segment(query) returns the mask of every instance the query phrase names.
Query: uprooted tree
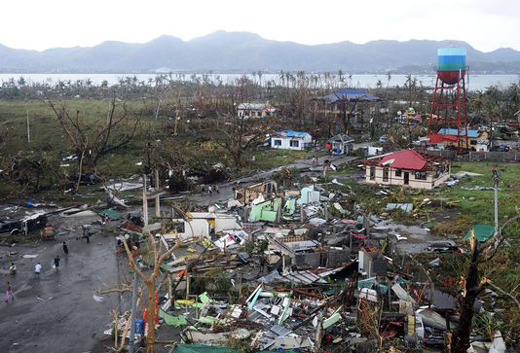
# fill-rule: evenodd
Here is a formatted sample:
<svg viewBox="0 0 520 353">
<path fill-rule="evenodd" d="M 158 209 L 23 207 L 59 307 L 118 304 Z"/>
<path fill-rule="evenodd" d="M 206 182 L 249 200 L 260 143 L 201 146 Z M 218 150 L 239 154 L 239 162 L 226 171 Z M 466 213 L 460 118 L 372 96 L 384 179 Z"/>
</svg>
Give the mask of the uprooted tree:
<svg viewBox="0 0 520 353">
<path fill-rule="evenodd" d="M 75 191 L 78 191 L 84 169 L 92 171 L 96 169 L 97 163 L 110 153 L 112 153 L 126 145 L 135 137 L 139 123 L 139 119 L 132 116 L 126 106 L 125 102 L 118 99 L 114 94 L 110 102 L 109 110 L 106 118 L 99 118 L 92 122 L 80 115 L 80 111 L 71 112 L 64 102 L 56 103 L 51 99 L 47 98 L 46 103 L 54 113 L 70 145 L 77 157 L 78 169 L 78 174 Z"/>
</svg>

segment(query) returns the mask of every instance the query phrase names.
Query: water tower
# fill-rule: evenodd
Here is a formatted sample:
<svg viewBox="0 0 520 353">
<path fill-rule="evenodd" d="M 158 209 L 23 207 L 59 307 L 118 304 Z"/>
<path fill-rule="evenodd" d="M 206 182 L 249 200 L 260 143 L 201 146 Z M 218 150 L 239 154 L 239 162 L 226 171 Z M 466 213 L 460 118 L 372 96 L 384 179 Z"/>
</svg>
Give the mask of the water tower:
<svg viewBox="0 0 520 353">
<path fill-rule="evenodd" d="M 435 89 L 433 93 L 431 113 L 428 118 L 428 135 L 434 135 L 438 134 L 456 137 L 456 146 L 459 152 L 469 148 L 466 103 L 466 48 L 442 48 L 438 49 L 437 66 L 437 75 Z"/>
</svg>

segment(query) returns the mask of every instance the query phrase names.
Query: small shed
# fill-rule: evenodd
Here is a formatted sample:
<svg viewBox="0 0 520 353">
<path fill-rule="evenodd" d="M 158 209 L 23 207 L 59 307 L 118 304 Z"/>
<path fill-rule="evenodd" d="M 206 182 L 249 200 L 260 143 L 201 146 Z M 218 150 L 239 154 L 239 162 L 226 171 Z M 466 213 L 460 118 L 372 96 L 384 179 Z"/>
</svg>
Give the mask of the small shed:
<svg viewBox="0 0 520 353">
<path fill-rule="evenodd" d="M 331 149 L 334 155 L 339 155 L 343 154 L 347 155 L 353 152 L 353 145 L 354 139 L 346 134 L 339 134 L 327 140 L 327 149 Z"/>
</svg>

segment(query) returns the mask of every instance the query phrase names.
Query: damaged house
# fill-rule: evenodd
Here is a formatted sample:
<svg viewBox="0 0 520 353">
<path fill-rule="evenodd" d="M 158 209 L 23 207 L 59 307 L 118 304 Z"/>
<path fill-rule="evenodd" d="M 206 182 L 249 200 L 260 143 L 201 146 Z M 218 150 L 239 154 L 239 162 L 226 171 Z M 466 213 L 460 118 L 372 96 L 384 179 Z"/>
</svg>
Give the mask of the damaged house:
<svg viewBox="0 0 520 353">
<path fill-rule="evenodd" d="M 423 189 L 432 189 L 440 185 L 449 179 L 451 170 L 451 164 L 449 160 L 443 157 L 430 155 L 412 150 L 403 150 L 378 156 L 367 158 L 363 163 L 365 167 L 365 179 L 367 183 L 385 185 L 408 186 L 412 188 Z"/>
<path fill-rule="evenodd" d="M 353 153 L 353 147 L 354 139 L 346 134 L 338 134 L 328 140 L 326 144 L 326 148 L 332 151 L 334 155 L 339 155 L 343 154 L 347 155 Z"/>
<path fill-rule="evenodd" d="M 237 113 L 239 118 L 247 119 L 250 118 L 265 118 L 270 117 L 276 115 L 277 109 L 271 105 L 262 103 L 240 103 L 237 107 Z"/>
<path fill-rule="evenodd" d="M 173 224 L 173 232 L 163 235 L 167 239 L 179 239 L 186 240 L 192 238 L 196 238 L 200 239 L 207 238 L 211 238 L 211 236 L 220 232 L 237 230 L 242 228 L 238 224 L 236 219 L 233 215 L 220 213 L 206 212 L 192 212 L 187 214 L 186 219 L 181 218 L 172 220 Z"/>
<path fill-rule="evenodd" d="M 441 128 L 437 134 L 428 135 L 426 141 L 427 145 L 435 147 L 439 149 L 457 148 L 460 143 L 464 148 L 466 132 L 463 130 L 459 131 L 455 128 Z M 467 148 L 474 151 L 484 152 L 488 151 L 490 143 L 488 133 L 480 130 L 468 129 L 467 136 L 469 145 Z"/>
<path fill-rule="evenodd" d="M 290 130 L 282 130 L 284 131 L 279 131 L 274 134 L 271 139 L 271 149 L 297 150 L 304 150 L 313 146 L 314 141 L 313 136 L 306 132 L 301 132 Z"/>
<path fill-rule="evenodd" d="M 261 196 L 265 199 L 271 198 L 276 195 L 277 191 L 277 183 L 271 180 L 267 180 L 262 182 L 234 188 L 234 196 L 236 200 L 245 205 L 249 205 L 253 201 Z"/>
</svg>

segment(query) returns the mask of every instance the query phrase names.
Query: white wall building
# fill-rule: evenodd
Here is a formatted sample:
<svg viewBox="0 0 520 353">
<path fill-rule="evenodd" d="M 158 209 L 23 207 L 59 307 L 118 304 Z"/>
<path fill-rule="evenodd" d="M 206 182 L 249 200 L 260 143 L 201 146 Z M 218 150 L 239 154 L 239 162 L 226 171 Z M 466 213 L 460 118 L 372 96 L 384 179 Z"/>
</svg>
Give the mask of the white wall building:
<svg viewBox="0 0 520 353">
<path fill-rule="evenodd" d="M 278 131 L 275 135 L 271 137 L 271 149 L 297 150 L 303 150 L 307 148 L 311 148 L 314 142 L 313 138 L 309 133 L 305 132 L 300 132 L 289 130 L 282 131 Z"/>
<path fill-rule="evenodd" d="M 451 170 L 451 164 L 449 160 L 444 157 L 424 154 L 418 152 L 414 150 L 404 150 L 369 158 L 364 161 L 365 169 L 365 178 L 366 182 L 372 184 L 407 186 L 412 188 L 425 189 L 432 189 L 440 185 L 449 179 Z"/>
<path fill-rule="evenodd" d="M 241 229 L 237 222 L 236 218 L 232 215 L 219 213 L 199 212 L 188 213 L 188 220 L 180 219 L 174 219 L 173 222 L 174 231 L 164 235 L 165 239 L 178 239 L 185 240 L 191 238 L 195 238 L 199 239 L 206 238 L 210 238 L 212 234 L 224 231 Z"/>
<path fill-rule="evenodd" d="M 277 109 L 272 106 L 268 104 L 260 103 L 240 103 L 237 107 L 237 113 L 239 118 L 247 119 L 250 118 L 264 118 L 274 116 L 277 110 Z"/>
</svg>

